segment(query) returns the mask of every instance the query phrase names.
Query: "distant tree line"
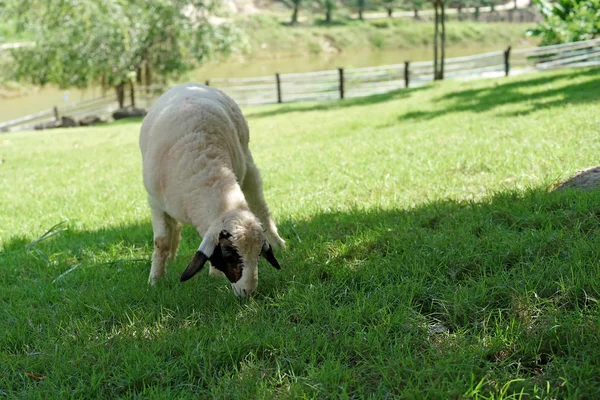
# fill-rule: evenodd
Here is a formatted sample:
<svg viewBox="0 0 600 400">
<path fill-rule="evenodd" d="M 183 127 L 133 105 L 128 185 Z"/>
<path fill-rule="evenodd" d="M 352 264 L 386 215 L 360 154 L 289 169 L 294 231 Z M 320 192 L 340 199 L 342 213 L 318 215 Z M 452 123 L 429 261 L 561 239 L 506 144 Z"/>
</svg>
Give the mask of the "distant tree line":
<svg viewBox="0 0 600 400">
<path fill-rule="evenodd" d="M 431 9 L 444 7 L 457 8 L 461 20 L 462 10 L 466 8 L 474 8 L 476 19 L 479 15 L 479 9 L 482 7 L 491 7 L 493 12 L 496 5 L 505 4 L 510 0 L 455 0 L 451 1 L 445 0 L 279 0 L 292 9 L 292 14 L 290 22 L 293 25 L 297 24 L 299 20 L 301 10 L 314 14 L 323 14 L 323 22 L 330 23 L 333 21 L 333 15 L 337 8 L 342 8 L 349 10 L 356 11 L 360 20 L 364 20 L 364 12 L 369 11 L 386 10 L 388 17 L 392 17 L 395 10 L 406 10 L 413 11 L 415 18 L 419 18 L 419 11 L 425 8 Z M 514 8 L 517 8 L 517 1 L 513 0 Z"/>
<path fill-rule="evenodd" d="M 324 23 L 331 23 L 333 13 L 336 7 L 342 6 L 348 9 L 355 9 L 360 20 L 364 20 L 364 11 L 369 10 L 386 9 L 388 17 L 392 17 L 395 9 L 412 10 L 415 18 L 419 18 L 418 11 L 426 7 L 433 8 L 434 14 L 434 56 L 433 65 L 434 69 L 433 76 L 434 80 L 444 80 L 445 44 L 446 33 L 445 35 L 446 10 L 449 6 L 458 10 L 458 19 L 462 19 L 463 8 L 475 8 L 475 19 L 478 19 L 480 7 L 490 7 L 493 12 L 497 4 L 505 4 L 507 0 L 378 0 L 280 0 L 293 9 L 291 25 L 297 24 L 299 20 L 300 9 L 303 7 L 312 12 L 321 12 L 325 14 Z M 513 0 L 514 8 L 517 8 L 517 0 Z M 600 1 L 600 0 L 587 0 L 591 1 Z"/>
</svg>

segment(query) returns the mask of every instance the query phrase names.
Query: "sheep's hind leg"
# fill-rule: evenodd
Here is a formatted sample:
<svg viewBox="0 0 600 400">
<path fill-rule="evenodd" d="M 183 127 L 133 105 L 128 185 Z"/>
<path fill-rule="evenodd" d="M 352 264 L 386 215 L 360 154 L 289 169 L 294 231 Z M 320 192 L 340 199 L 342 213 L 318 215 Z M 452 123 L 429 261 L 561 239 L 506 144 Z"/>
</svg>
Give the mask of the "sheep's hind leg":
<svg viewBox="0 0 600 400">
<path fill-rule="evenodd" d="M 266 202 L 264 198 L 262 182 L 258 168 L 254 165 L 253 160 L 250 158 L 247 168 L 246 175 L 243 182 L 242 189 L 247 202 L 252 212 L 258 217 L 266 231 L 266 235 L 271 245 L 275 247 L 280 246 L 285 248 L 285 241 L 279 236 L 276 225 L 270 217 L 270 213 Z"/>
<path fill-rule="evenodd" d="M 167 224 L 170 230 L 170 240 L 169 259 L 173 261 L 176 257 L 177 253 L 180 243 L 181 238 L 182 224 L 177 221 L 171 217 L 167 213 Z"/>
<path fill-rule="evenodd" d="M 172 218 L 163 211 L 152 208 L 152 222 L 154 238 L 154 249 L 152 257 L 152 263 L 148 283 L 153 285 L 160 279 L 165 277 L 166 273 L 166 264 L 167 258 L 171 255 L 173 243 L 179 240 L 174 238 L 173 223 L 177 223 Z"/>
</svg>

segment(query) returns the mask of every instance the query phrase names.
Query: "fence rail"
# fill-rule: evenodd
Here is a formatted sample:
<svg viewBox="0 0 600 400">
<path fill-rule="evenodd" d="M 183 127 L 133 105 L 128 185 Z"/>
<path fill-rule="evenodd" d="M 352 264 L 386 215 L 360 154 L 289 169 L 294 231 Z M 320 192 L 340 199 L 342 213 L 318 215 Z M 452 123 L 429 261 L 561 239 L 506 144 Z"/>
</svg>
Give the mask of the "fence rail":
<svg viewBox="0 0 600 400">
<path fill-rule="evenodd" d="M 300 73 L 278 74 L 267 76 L 247 78 L 218 78 L 205 82 L 224 91 L 241 105 L 254 105 L 308 101 L 324 101 L 360 97 L 384 93 L 405 88 L 421 86 L 433 81 L 433 61 L 411 62 L 407 61 L 401 64 Z M 521 72 L 570 67 L 581 67 L 600 66 L 600 38 L 587 41 L 526 49 L 497 51 L 463 57 L 449 58 L 445 60 L 445 78 L 454 79 L 475 79 L 505 76 Z M 12 130 L 30 129 L 36 124 L 58 119 L 59 115 L 68 115 L 75 118 L 92 114 L 107 116 L 117 108 L 116 98 L 103 96 L 64 107 L 58 107 L 10 121 L 0 123 L 0 132 Z M 148 107 L 169 87 L 164 86 L 138 87 L 136 96 L 139 104 Z"/>
</svg>

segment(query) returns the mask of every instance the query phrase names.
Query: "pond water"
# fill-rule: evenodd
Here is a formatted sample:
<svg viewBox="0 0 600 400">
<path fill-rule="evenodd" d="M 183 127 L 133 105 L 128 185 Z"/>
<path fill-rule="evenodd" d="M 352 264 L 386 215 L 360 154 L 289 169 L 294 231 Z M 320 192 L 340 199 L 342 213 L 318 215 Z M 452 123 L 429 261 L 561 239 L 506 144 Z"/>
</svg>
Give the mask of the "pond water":
<svg viewBox="0 0 600 400">
<path fill-rule="evenodd" d="M 433 59 L 432 49 L 429 45 L 417 48 L 405 49 L 390 49 L 378 51 L 358 52 L 347 51 L 339 53 L 332 53 L 301 57 L 287 58 L 280 58 L 246 61 L 239 61 L 229 60 L 218 63 L 209 63 L 189 75 L 186 80 L 203 82 L 215 78 L 234 78 L 269 75 L 278 73 L 308 72 L 321 70 L 336 69 L 340 67 L 351 68 L 403 63 L 407 60 L 414 61 L 421 61 Z M 102 91 L 99 87 L 85 90 L 71 89 L 61 89 L 51 86 L 36 89 L 25 95 L 16 98 L 0 99 L 0 121 L 5 121 L 49 109 L 55 106 L 63 106 L 102 95 Z M 463 46 L 449 46 L 446 50 L 447 57 L 453 57 L 471 55 L 486 52 L 503 50 L 503 45 L 475 45 Z M 525 42 L 522 46 L 528 46 Z M 112 91 L 107 92 L 112 95 Z"/>
</svg>

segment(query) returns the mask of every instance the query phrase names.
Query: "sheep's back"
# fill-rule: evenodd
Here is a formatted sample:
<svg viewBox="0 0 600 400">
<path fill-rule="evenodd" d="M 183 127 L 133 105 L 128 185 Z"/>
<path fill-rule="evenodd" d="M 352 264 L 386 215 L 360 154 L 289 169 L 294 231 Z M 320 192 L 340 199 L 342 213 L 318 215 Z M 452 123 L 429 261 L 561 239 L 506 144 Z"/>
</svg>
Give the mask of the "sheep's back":
<svg viewBox="0 0 600 400">
<path fill-rule="evenodd" d="M 214 168 L 216 162 L 232 169 L 241 182 L 245 173 L 245 158 L 249 137 L 247 124 L 238 106 L 227 96 L 217 89 L 197 84 L 182 84 L 174 87 L 161 96 L 153 106 L 142 124 L 139 142 L 143 161 L 144 183 L 150 194 L 160 197 L 168 183 L 174 179 L 186 184 L 185 180 L 194 175 L 198 175 L 208 165 Z M 204 159 L 208 157 L 208 164 Z"/>
</svg>

